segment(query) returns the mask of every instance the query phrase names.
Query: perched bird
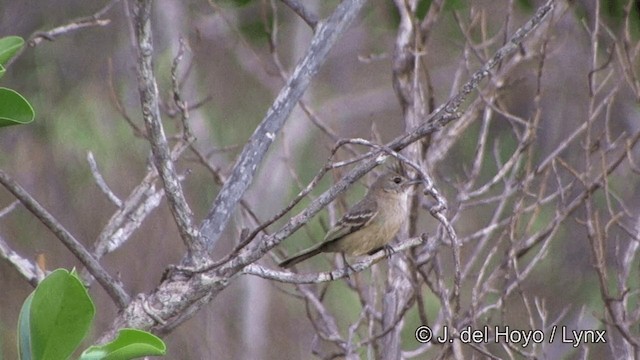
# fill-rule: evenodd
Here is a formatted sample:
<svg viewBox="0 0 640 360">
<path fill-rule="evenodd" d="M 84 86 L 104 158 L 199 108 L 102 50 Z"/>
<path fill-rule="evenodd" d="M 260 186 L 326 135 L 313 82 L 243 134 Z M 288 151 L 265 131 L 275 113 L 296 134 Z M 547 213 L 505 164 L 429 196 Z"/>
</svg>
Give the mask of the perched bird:
<svg viewBox="0 0 640 360">
<path fill-rule="evenodd" d="M 410 180 L 405 177 L 394 172 L 388 172 L 379 176 L 372 185 L 362 200 L 349 209 L 345 214 L 326 235 L 322 242 L 283 261 L 279 265 L 284 268 L 288 268 L 298 263 L 323 252 L 340 252 L 344 255 L 359 256 L 367 254 L 371 255 L 386 246 L 393 239 L 408 216 L 408 191 L 411 185 L 419 182 L 419 180 Z"/>
</svg>

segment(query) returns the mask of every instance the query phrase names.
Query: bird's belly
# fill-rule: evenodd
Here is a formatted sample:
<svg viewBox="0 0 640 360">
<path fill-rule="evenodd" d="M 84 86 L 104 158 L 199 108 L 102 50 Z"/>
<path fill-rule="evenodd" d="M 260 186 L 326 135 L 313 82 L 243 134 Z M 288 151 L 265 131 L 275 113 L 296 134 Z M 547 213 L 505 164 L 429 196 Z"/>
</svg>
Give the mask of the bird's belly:
<svg viewBox="0 0 640 360">
<path fill-rule="evenodd" d="M 335 243 L 335 251 L 339 251 L 352 256 L 361 256 L 367 254 L 373 250 L 380 248 L 389 243 L 397 233 L 401 225 L 401 221 L 396 224 L 390 224 L 388 223 L 383 226 L 376 224 L 372 224 L 360 230 L 346 236 Z"/>
</svg>

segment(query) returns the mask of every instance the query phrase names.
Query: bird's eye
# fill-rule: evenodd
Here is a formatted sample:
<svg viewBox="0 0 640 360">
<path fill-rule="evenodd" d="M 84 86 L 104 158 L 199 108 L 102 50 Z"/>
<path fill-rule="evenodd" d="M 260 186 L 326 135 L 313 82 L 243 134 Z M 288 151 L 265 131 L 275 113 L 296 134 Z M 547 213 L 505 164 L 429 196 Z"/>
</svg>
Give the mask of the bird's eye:
<svg viewBox="0 0 640 360">
<path fill-rule="evenodd" d="M 402 178 L 398 176 L 397 176 L 393 178 L 393 182 L 396 184 L 400 184 L 402 182 Z"/>
</svg>

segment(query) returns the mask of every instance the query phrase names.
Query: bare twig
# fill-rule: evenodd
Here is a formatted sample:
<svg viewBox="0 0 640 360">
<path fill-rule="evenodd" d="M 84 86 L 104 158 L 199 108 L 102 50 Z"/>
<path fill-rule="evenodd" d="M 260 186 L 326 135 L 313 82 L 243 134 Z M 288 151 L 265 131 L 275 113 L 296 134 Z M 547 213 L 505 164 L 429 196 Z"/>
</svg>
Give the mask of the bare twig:
<svg viewBox="0 0 640 360">
<path fill-rule="evenodd" d="M 111 19 L 101 19 L 119 0 L 111 0 L 109 3 L 92 15 L 76 19 L 66 24 L 44 32 L 35 32 L 30 38 L 28 42 L 29 46 L 36 46 L 43 40 L 54 41 L 56 37 L 64 35 L 71 32 L 79 30 L 83 28 L 97 26 L 105 26 L 111 23 Z"/>
<path fill-rule="evenodd" d="M 19 200 L 16 200 L 4 208 L 0 210 L 0 218 L 4 217 L 5 216 L 14 210 L 20 202 Z"/>
<path fill-rule="evenodd" d="M 89 164 L 91 172 L 93 176 L 96 183 L 101 190 L 113 204 L 120 208 L 122 207 L 122 202 L 113 192 L 106 183 L 99 171 L 94 156 L 90 150 L 87 154 L 87 160 Z"/>
<path fill-rule="evenodd" d="M 329 272 L 324 272 L 308 274 L 299 274 L 286 271 L 279 271 L 269 269 L 257 264 L 251 264 L 245 267 L 242 272 L 246 274 L 253 275 L 285 283 L 300 284 L 307 284 L 327 282 L 336 280 L 348 277 L 355 273 L 360 272 L 370 267 L 374 264 L 386 258 L 388 254 L 384 251 L 380 251 L 375 254 L 364 258 L 360 261 L 354 263 L 347 267 Z M 404 240 L 397 246 L 392 246 L 391 252 L 395 253 L 420 245 L 427 246 L 432 252 L 437 246 L 437 242 L 433 239 L 428 239 L 425 233 L 420 237 Z"/>
<path fill-rule="evenodd" d="M 114 301 L 119 308 L 123 308 L 129 303 L 130 299 L 128 294 L 124 290 L 119 282 L 110 276 L 107 272 L 99 263 L 73 235 L 67 230 L 41 205 L 23 188 L 3 171 L 0 170 L 0 183 L 8 190 L 52 232 L 88 269 Z"/>
<path fill-rule="evenodd" d="M 318 24 L 318 17 L 314 14 L 309 11 L 297 0 L 281 0 L 284 4 L 290 8 L 304 21 L 315 31 Z"/>
<path fill-rule="evenodd" d="M 11 249 L 4 239 L 0 235 L 0 257 L 6 259 L 31 285 L 35 287 L 45 276 L 44 272 L 39 268 L 35 261 L 32 261 L 27 259 Z"/>
<path fill-rule="evenodd" d="M 123 201 L 122 205 L 112 216 L 98 236 L 95 243 L 93 252 L 95 257 L 99 259 L 106 254 L 115 250 L 122 246 L 135 230 L 139 228 L 145 218 L 159 205 L 164 193 L 163 188 L 157 188 L 157 174 L 155 170 L 149 172 L 143 179 L 131 192 L 127 198 Z"/>
<path fill-rule="evenodd" d="M 182 99 L 180 88 L 180 82 L 177 73 L 180 63 L 187 49 L 186 39 L 180 38 L 178 52 L 173 61 L 171 69 L 171 75 L 173 98 L 175 104 L 179 111 L 182 127 L 182 137 L 184 142 L 189 143 L 193 141 L 194 137 L 188 122 L 189 116 L 189 107 L 186 101 Z"/>
</svg>

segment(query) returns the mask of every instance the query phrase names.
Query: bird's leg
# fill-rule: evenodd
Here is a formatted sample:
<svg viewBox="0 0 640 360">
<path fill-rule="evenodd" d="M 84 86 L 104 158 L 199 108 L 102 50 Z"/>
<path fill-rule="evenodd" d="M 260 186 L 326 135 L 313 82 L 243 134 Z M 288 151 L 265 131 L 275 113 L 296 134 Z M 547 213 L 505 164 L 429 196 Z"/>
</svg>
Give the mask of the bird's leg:
<svg viewBox="0 0 640 360">
<path fill-rule="evenodd" d="M 344 267 L 343 269 L 345 270 L 346 276 L 348 279 L 350 274 L 347 271 L 347 269 L 351 270 L 351 272 L 355 273 L 356 271 L 349 263 L 346 258 L 346 257 L 345 253 L 341 252 L 341 255 Z"/>
</svg>

